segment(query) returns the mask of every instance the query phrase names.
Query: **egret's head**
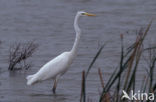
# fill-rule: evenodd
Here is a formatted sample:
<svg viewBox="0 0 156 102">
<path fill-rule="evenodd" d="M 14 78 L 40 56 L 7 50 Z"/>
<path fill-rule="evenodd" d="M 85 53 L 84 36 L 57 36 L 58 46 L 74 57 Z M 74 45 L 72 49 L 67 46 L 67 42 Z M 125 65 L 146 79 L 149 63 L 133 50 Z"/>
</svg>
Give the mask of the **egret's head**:
<svg viewBox="0 0 156 102">
<path fill-rule="evenodd" d="M 78 15 L 85 16 L 95 16 L 97 15 L 89 13 L 82 11 L 78 11 Z"/>
</svg>

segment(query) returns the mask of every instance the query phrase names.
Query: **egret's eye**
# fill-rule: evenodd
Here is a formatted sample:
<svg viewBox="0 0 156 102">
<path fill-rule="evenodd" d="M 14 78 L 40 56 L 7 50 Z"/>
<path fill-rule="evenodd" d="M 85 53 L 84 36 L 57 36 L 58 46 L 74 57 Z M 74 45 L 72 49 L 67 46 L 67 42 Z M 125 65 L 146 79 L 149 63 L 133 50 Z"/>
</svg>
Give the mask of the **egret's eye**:
<svg viewBox="0 0 156 102">
<path fill-rule="evenodd" d="M 83 15 L 85 15 L 85 13 L 80 13 Z"/>
</svg>

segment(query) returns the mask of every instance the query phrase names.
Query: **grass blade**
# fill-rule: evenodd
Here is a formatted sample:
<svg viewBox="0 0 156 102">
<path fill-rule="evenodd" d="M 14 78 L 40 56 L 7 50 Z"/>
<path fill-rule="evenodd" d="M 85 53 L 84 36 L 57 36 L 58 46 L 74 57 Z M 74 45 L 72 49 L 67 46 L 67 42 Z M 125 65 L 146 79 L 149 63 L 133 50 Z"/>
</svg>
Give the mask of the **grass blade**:
<svg viewBox="0 0 156 102">
<path fill-rule="evenodd" d="M 103 44 L 100 49 L 99 49 L 97 53 L 93 59 L 90 65 L 89 66 L 89 67 L 86 73 L 86 79 L 88 75 L 90 70 L 91 70 L 92 67 L 96 60 L 99 56 L 102 50 L 106 44 Z"/>
</svg>

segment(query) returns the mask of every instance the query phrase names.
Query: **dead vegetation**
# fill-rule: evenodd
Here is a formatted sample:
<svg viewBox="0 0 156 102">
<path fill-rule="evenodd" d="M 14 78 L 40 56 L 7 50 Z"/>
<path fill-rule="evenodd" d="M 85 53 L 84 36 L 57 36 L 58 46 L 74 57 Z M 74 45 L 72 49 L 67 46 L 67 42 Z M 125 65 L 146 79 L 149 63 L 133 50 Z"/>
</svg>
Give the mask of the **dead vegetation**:
<svg viewBox="0 0 156 102">
<path fill-rule="evenodd" d="M 15 70 L 26 69 L 27 71 L 28 67 L 29 69 L 31 65 L 30 63 L 26 63 L 26 60 L 33 55 L 33 54 L 38 47 L 38 44 L 36 44 L 32 41 L 31 41 L 27 43 L 15 43 L 10 47 L 9 58 L 9 65 L 8 70 L 12 71 Z"/>
</svg>

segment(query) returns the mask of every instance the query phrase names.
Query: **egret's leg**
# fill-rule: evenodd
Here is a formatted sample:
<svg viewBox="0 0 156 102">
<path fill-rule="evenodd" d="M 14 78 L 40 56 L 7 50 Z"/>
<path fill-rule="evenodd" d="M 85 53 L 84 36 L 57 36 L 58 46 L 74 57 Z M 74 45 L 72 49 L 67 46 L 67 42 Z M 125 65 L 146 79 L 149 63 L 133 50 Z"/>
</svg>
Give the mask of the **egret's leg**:
<svg viewBox="0 0 156 102">
<path fill-rule="evenodd" d="M 57 76 L 54 80 L 54 84 L 52 90 L 55 95 L 56 90 L 55 92 L 56 89 L 58 80 L 60 76 Z"/>
<path fill-rule="evenodd" d="M 55 91 L 57 86 L 57 79 L 55 78 L 52 90 L 55 95 Z"/>
</svg>

